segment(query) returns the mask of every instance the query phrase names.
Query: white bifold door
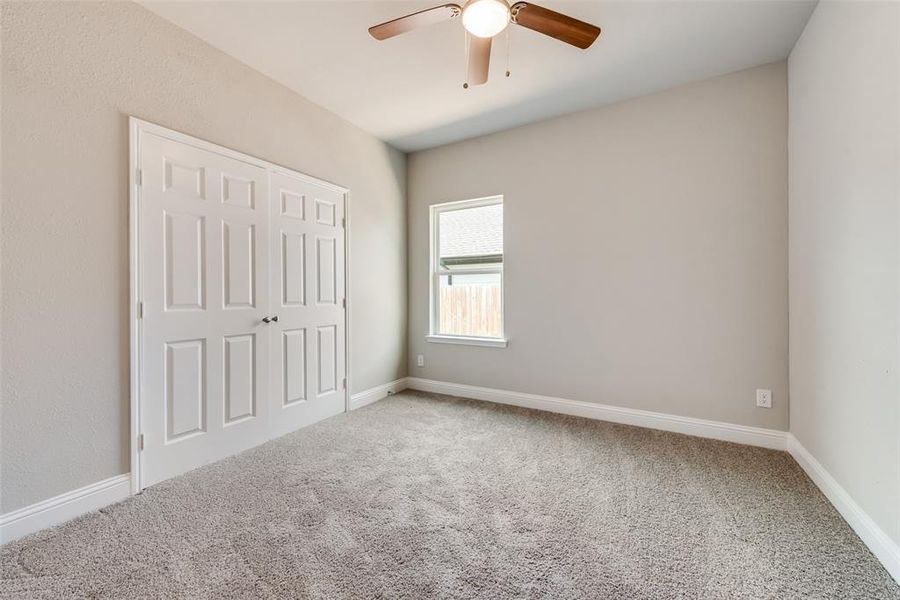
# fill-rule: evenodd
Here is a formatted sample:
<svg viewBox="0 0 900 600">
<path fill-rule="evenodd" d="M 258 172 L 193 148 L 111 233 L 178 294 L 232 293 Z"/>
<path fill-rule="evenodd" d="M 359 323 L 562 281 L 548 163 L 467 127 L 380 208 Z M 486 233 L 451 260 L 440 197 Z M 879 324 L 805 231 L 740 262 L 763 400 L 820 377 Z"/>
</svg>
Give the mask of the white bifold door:
<svg viewBox="0 0 900 600">
<path fill-rule="evenodd" d="M 192 145 L 191 138 L 137 129 L 138 198 L 139 330 L 139 454 L 140 488 L 236 453 L 346 409 L 345 318 L 344 191 L 339 188 L 200 142 Z"/>
</svg>

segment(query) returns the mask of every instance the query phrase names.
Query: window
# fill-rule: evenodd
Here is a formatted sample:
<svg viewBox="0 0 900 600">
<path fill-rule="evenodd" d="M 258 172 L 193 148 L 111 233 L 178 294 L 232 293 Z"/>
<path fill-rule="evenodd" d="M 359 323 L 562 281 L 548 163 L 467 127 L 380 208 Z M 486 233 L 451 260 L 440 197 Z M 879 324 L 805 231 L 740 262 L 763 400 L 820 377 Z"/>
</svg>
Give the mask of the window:
<svg viewBox="0 0 900 600">
<path fill-rule="evenodd" d="M 503 320 L 503 198 L 496 197 L 435 205 L 431 206 L 431 326 L 428 341 L 505 347 Z"/>
</svg>

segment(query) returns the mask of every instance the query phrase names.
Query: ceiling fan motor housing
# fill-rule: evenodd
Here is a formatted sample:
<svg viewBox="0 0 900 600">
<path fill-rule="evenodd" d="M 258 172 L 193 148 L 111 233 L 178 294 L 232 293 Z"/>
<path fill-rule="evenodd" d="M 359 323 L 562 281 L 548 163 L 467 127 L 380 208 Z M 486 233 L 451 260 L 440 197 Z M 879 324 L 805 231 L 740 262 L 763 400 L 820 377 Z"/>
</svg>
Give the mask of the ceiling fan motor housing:
<svg viewBox="0 0 900 600">
<path fill-rule="evenodd" d="M 490 38 L 502 32 L 509 24 L 511 16 L 509 4 L 504 0 L 469 0 L 462 9 L 462 17 L 463 25 L 468 32 L 477 37 Z"/>
</svg>

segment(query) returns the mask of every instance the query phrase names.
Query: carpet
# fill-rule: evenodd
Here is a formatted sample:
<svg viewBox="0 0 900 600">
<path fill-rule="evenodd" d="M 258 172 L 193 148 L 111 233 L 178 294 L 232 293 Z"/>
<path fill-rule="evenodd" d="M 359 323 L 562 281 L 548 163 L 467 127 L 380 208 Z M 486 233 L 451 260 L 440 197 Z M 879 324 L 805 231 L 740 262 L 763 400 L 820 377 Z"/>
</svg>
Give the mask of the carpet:
<svg viewBox="0 0 900 600">
<path fill-rule="evenodd" d="M 437 598 L 668 599 L 771 598 L 900 599 L 900 589 L 788 454 L 764 449 L 481 402 L 406 391 L 362 409 L 336 417 L 148 489 L 136 497 L 4 546 L 0 552 L 0 598 Z"/>
</svg>

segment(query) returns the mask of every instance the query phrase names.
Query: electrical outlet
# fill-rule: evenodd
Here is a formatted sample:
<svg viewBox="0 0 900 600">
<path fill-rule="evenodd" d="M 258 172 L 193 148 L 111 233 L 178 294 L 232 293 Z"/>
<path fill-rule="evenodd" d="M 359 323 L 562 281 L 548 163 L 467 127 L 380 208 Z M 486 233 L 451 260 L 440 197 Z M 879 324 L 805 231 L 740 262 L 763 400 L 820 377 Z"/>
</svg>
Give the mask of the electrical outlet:
<svg viewBox="0 0 900 600">
<path fill-rule="evenodd" d="M 770 408 L 772 407 L 772 391 L 764 389 L 756 389 L 756 403 L 757 407 Z"/>
<path fill-rule="evenodd" d="M 420 367 L 424 367 L 425 365 L 424 355 L 420 354 L 418 355 L 417 356 L 417 366 Z"/>
</svg>

